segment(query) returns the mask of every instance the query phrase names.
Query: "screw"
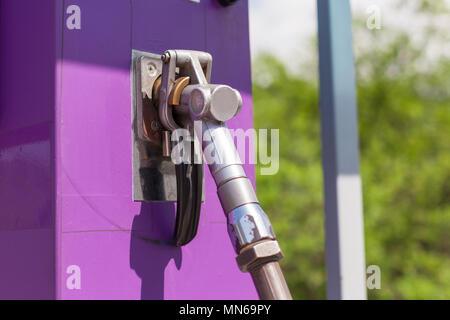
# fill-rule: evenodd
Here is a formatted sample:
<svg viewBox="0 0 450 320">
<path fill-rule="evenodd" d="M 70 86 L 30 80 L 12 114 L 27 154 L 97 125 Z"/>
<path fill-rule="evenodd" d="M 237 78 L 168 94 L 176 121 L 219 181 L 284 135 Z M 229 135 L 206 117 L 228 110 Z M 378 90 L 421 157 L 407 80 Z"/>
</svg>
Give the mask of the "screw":
<svg viewBox="0 0 450 320">
<path fill-rule="evenodd" d="M 170 54 L 171 53 L 167 52 L 165 53 L 161 56 L 161 60 L 165 63 L 168 63 L 170 59 Z"/>
<path fill-rule="evenodd" d="M 150 76 L 155 76 L 157 72 L 157 68 L 156 67 L 153 63 L 149 63 L 148 66 L 148 72 Z"/>
<path fill-rule="evenodd" d="M 154 131 L 158 131 L 159 129 L 159 125 L 157 121 L 153 120 L 151 123 L 151 129 Z"/>
</svg>

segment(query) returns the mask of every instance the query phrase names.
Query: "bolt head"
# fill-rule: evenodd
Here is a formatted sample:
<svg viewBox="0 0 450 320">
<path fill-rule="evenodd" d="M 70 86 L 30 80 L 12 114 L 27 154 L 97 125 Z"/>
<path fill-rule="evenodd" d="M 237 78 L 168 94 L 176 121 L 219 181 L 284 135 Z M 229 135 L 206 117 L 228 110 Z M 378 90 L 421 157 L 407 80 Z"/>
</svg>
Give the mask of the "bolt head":
<svg viewBox="0 0 450 320">
<path fill-rule="evenodd" d="M 153 62 L 149 62 L 151 63 L 148 63 L 147 68 L 148 73 L 150 77 L 156 76 L 156 75 L 158 71 L 156 67 Z"/>
<path fill-rule="evenodd" d="M 159 129 L 159 125 L 157 121 L 155 120 L 154 119 L 151 123 L 151 129 L 154 131 L 158 131 Z"/>
<path fill-rule="evenodd" d="M 165 53 L 161 56 L 161 60 L 165 63 L 168 63 L 170 59 L 170 54 L 171 53 L 167 52 Z"/>
<path fill-rule="evenodd" d="M 275 240 L 266 240 L 259 243 L 254 244 L 242 250 L 238 256 L 237 256 L 236 260 L 241 271 L 246 272 L 250 270 L 255 264 L 270 261 L 276 261 L 280 260 L 283 256 L 282 252 L 277 241 Z"/>
</svg>

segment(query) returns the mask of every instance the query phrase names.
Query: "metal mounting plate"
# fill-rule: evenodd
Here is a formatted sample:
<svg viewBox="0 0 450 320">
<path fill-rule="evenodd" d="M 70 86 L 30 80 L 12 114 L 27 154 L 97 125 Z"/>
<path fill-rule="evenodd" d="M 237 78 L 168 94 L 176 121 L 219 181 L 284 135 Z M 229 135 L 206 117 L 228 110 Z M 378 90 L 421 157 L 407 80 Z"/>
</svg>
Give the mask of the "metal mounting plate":
<svg viewBox="0 0 450 320">
<path fill-rule="evenodd" d="M 163 157 L 162 150 L 162 143 L 163 127 L 159 120 L 157 105 L 153 100 L 153 85 L 162 72 L 163 65 L 160 54 L 154 54 L 136 50 L 133 50 L 131 71 L 132 75 L 132 107 L 133 155 L 133 200 L 138 201 L 153 202 L 151 201 L 173 202 L 177 202 L 177 189 L 175 165 L 170 158 Z M 202 197 L 202 203 L 205 199 L 204 186 L 203 180 Z"/>
<path fill-rule="evenodd" d="M 161 55 L 132 50 L 132 117 L 133 121 L 132 125 L 133 131 L 133 201 L 170 201 L 175 202 L 177 199 L 177 190 L 175 170 L 175 166 L 171 160 L 162 156 L 162 145 L 161 141 L 162 133 L 162 125 L 159 123 L 157 110 L 152 100 L 152 92 L 153 84 L 161 73 L 162 67 Z"/>
</svg>

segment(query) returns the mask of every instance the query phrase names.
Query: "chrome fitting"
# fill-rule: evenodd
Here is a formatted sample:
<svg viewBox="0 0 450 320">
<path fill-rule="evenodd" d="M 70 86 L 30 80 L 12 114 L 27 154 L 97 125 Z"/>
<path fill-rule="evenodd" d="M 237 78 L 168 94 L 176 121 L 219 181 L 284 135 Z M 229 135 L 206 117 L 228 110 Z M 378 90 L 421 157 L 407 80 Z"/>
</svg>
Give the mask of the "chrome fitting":
<svg viewBox="0 0 450 320">
<path fill-rule="evenodd" d="M 276 238 L 269 220 L 267 216 L 258 203 L 249 203 L 232 210 L 228 215 L 228 231 L 230 238 L 237 253 L 239 253 L 241 249 L 255 242 L 266 239 L 274 239 Z"/>
<path fill-rule="evenodd" d="M 219 167 L 218 171 L 214 172 L 213 177 L 215 181 L 218 188 L 225 184 L 226 183 L 234 179 L 241 178 L 245 178 L 247 177 L 243 168 L 241 164 L 233 164 L 222 168 Z"/>
<path fill-rule="evenodd" d="M 264 240 L 256 243 L 243 249 L 241 253 L 237 256 L 236 260 L 241 271 L 246 272 L 251 271 L 269 262 L 279 261 L 283 256 L 282 252 L 277 241 L 275 240 Z"/>
<path fill-rule="evenodd" d="M 229 120 L 238 114 L 242 106 L 242 99 L 240 94 L 237 90 L 225 85 L 199 85 L 188 85 L 183 91 L 180 100 L 180 107 L 176 111 L 178 114 L 183 113 L 189 115 L 191 122 L 197 120 L 211 120 L 219 122 L 224 122 Z"/>
<path fill-rule="evenodd" d="M 255 203 L 259 203 L 251 182 L 247 177 L 243 177 L 231 180 L 219 187 L 217 191 L 220 202 L 225 213 L 229 213 L 235 209 L 242 206 L 246 204 Z"/>
</svg>

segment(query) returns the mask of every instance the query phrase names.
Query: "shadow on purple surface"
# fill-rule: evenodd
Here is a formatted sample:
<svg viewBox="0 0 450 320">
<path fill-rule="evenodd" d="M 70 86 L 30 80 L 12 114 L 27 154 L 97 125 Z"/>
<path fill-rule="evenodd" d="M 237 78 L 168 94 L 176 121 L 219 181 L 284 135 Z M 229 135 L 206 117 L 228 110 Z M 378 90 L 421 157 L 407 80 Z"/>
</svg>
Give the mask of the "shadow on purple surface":
<svg viewBox="0 0 450 320">
<path fill-rule="evenodd" d="M 173 258 L 177 269 L 181 269 L 182 257 L 181 248 L 171 245 L 175 226 L 176 212 L 174 203 L 142 203 L 140 213 L 133 218 L 130 246 L 130 266 L 141 279 L 141 299 L 145 300 L 158 299 L 164 299 L 164 277 L 165 269 Z"/>
</svg>

